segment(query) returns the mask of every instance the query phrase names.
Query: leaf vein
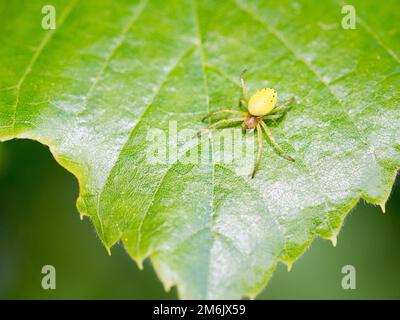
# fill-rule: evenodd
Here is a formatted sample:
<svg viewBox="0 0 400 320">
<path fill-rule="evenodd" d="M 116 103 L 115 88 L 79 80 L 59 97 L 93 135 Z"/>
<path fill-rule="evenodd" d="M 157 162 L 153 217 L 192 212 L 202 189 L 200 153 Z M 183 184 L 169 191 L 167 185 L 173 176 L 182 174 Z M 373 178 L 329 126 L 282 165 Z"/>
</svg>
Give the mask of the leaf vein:
<svg viewBox="0 0 400 320">
<path fill-rule="evenodd" d="M 107 56 L 101 68 L 92 84 L 87 92 L 85 96 L 85 105 L 86 105 L 94 90 L 103 76 L 107 68 L 113 57 L 118 50 L 123 44 L 126 40 L 126 36 L 139 18 L 145 9 L 148 3 L 148 0 L 142 0 L 138 6 L 138 8 L 132 15 L 117 37 L 119 40 L 112 48 L 110 52 Z"/>
<path fill-rule="evenodd" d="M 163 80 L 162 80 L 150 101 L 140 115 L 136 124 L 132 129 L 130 134 L 126 142 L 121 148 L 118 156 L 117 156 L 113 166 L 111 168 L 108 176 L 104 182 L 102 187 L 99 191 L 99 198 L 104 191 L 104 189 L 107 184 L 109 180 L 116 163 L 120 157 L 122 150 L 124 150 L 127 144 L 129 143 L 130 139 L 145 115 L 150 109 L 159 93 L 166 83 L 167 83 L 170 76 L 178 66 L 181 61 L 188 55 L 189 55 L 196 46 L 192 45 L 184 51 L 176 60 L 173 65 L 170 69 L 166 74 Z M 101 220 L 101 203 L 99 203 L 96 214 Z M 104 234 L 102 240 L 107 243 Z"/>
<path fill-rule="evenodd" d="M 360 17 L 360 15 L 357 15 L 357 20 L 364 29 L 374 40 L 381 48 L 399 64 L 400 64 L 400 59 L 399 57 L 394 50 L 387 46 L 382 40 L 368 25 L 365 20 Z M 344 6 L 344 1 L 337 1 L 337 3 L 340 7 L 340 5 Z"/>
<path fill-rule="evenodd" d="M 79 0 L 71 0 L 62 13 L 58 21 L 57 28 L 46 32 L 46 34 L 40 43 L 38 48 L 33 55 L 29 63 L 19 81 L 15 87 L 16 89 L 16 101 L 14 105 L 13 119 L 11 126 L 13 129 L 15 136 L 15 129 L 17 113 L 18 108 L 20 101 L 20 96 L 21 88 L 27 77 L 31 72 L 36 62 L 51 39 L 55 33 L 57 29 L 61 27 L 71 12 L 75 7 Z"/>
</svg>

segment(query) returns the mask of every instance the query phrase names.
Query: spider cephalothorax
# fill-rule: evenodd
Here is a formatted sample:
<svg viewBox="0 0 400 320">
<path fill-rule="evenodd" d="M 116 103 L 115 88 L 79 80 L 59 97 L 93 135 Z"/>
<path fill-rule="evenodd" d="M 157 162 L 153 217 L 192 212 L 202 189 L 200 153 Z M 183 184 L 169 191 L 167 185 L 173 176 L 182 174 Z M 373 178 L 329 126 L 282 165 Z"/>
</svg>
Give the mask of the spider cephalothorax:
<svg viewBox="0 0 400 320">
<path fill-rule="evenodd" d="M 262 117 L 252 115 L 249 113 L 248 113 L 245 118 L 242 124 L 242 127 L 245 129 L 255 129 L 260 122 L 261 118 Z"/>
<path fill-rule="evenodd" d="M 239 116 L 221 120 L 209 125 L 207 129 L 212 129 L 224 125 L 237 122 L 242 122 L 242 129 L 257 129 L 258 147 L 257 155 L 252 174 L 252 178 L 253 178 L 261 159 L 262 149 L 262 129 L 263 129 L 271 143 L 282 157 L 290 161 L 294 161 L 294 159 L 285 153 L 281 146 L 276 142 L 264 120 L 276 120 L 283 116 L 284 104 L 276 106 L 276 104 L 278 97 L 277 93 L 274 89 L 266 88 L 259 90 L 249 98 L 248 91 L 244 84 L 243 75 L 245 71 L 243 71 L 240 76 L 240 83 L 242 91 L 242 96 L 239 100 L 239 105 L 247 107 L 247 111 L 241 111 L 229 109 L 225 109 L 209 113 L 202 119 L 204 120 L 215 115 L 224 114 L 231 114 Z"/>
</svg>

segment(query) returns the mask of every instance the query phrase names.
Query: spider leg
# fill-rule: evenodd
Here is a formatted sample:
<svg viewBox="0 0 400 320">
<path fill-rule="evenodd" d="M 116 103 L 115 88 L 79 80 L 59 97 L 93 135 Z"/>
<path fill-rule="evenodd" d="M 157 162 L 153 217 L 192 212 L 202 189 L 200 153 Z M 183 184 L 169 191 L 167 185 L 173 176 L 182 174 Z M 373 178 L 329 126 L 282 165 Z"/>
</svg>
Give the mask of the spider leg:
<svg viewBox="0 0 400 320">
<path fill-rule="evenodd" d="M 242 91 L 242 95 L 245 101 L 247 102 L 248 100 L 248 90 L 245 85 L 243 77 L 247 70 L 248 69 L 245 69 L 241 72 L 240 77 L 240 84 Z"/>
<path fill-rule="evenodd" d="M 241 98 L 239 100 L 239 107 L 247 109 L 247 101 L 245 99 Z"/>
<path fill-rule="evenodd" d="M 242 126 L 242 133 L 245 134 L 247 129 L 245 124 L 243 121 L 241 128 Z"/>
<path fill-rule="evenodd" d="M 280 118 L 284 115 L 284 113 L 281 113 L 277 114 L 271 114 L 273 115 L 269 114 L 267 115 L 262 117 L 262 119 L 271 120 L 276 120 Z"/>
<path fill-rule="evenodd" d="M 285 105 L 294 101 L 294 98 L 293 97 L 289 99 L 284 101 L 279 105 L 274 108 L 270 113 L 271 114 L 281 111 L 285 108 Z"/>
<path fill-rule="evenodd" d="M 237 118 L 223 119 L 212 124 L 207 127 L 207 129 L 212 129 L 222 125 L 229 124 L 231 123 L 244 121 L 246 119 L 243 117 L 239 117 L 241 118 Z"/>
<path fill-rule="evenodd" d="M 236 110 L 228 109 L 223 109 L 218 111 L 212 112 L 208 114 L 204 117 L 202 118 L 202 122 L 203 121 L 215 115 L 224 114 L 233 114 L 240 115 L 244 116 L 245 114 L 244 112 Z"/>
<path fill-rule="evenodd" d="M 285 107 L 285 105 L 283 104 L 280 105 L 275 107 L 269 114 L 273 114 L 283 110 Z"/>
<path fill-rule="evenodd" d="M 251 178 L 254 178 L 255 174 L 260 162 L 262 153 L 263 146 L 262 135 L 262 131 L 260 126 L 259 124 L 256 126 L 257 130 L 257 137 L 258 143 L 257 154 Z"/>
<path fill-rule="evenodd" d="M 260 122 L 260 123 L 264 130 L 268 138 L 274 147 L 278 152 L 279 155 L 288 160 L 294 162 L 295 160 L 291 157 L 285 153 L 285 152 L 282 148 L 275 140 L 273 137 L 271 132 L 262 119 Z"/>
</svg>

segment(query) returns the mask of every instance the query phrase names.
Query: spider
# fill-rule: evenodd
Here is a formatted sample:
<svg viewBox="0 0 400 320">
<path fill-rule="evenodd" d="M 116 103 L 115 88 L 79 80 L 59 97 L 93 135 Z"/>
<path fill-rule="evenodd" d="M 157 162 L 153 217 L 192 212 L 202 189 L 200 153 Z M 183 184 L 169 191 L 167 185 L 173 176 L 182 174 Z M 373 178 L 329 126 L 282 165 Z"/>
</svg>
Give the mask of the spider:
<svg viewBox="0 0 400 320">
<path fill-rule="evenodd" d="M 283 113 L 284 105 L 292 99 L 276 106 L 277 98 L 277 92 L 271 88 L 264 88 L 259 90 L 249 98 L 249 94 L 244 82 L 243 76 L 246 71 L 246 69 L 240 73 L 240 84 L 242 92 L 242 96 L 239 100 L 239 106 L 243 107 L 244 106 L 248 108 L 246 112 L 229 109 L 225 109 L 209 113 L 201 120 L 203 121 L 213 116 L 223 114 L 231 114 L 240 116 L 221 120 L 209 125 L 206 129 L 213 129 L 223 125 L 238 122 L 242 122 L 242 128 L 245 132 L 246 129 L 257 130 L 257 137 L 258 143 L 257 154 L 251 177 L 254 178 L 255 174 L 260 163 L 263 145 L 262 138 L 262 129 L 264 130 L 269 140 L 280 156 L 292 162 L 296 161 L 286 153 L 273 137 L 271 132 L 264 120 L 275 120 L 280 118 L 285 114 Z"/>
</svg>

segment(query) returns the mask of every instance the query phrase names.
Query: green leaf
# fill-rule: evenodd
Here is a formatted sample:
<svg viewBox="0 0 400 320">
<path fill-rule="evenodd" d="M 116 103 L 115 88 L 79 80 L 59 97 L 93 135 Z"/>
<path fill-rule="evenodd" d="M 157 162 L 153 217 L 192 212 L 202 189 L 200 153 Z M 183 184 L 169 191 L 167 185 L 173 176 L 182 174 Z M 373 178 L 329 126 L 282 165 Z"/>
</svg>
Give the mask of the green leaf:
<svg viewBox="0 0 400 320">
<path fill-rule="evenodd" d="M 181 298 L 228 298 L 253 297 L 264 287 L 279 261 L 291 265 L 317 236 L 334 240 L 346 215 L 361 198 L 384 207 L 400 163 L 400 58 L 400 32 L 396 25 L 400 18 L 399 1 L 352 1 L 357 13 L 356 30 L 342 28 L 341 4 L 334 1 L 160 1 L 77 1 L 52 0 L 57 12 L 56 30 L 42 30 L 42 7 L 47 1 L 2 1 L 0 64 L 0 139 L 24 138 L 35 139 L 49 146 L 57 161 L 77 177 L 80 185 L 78 208 L 82 215 L 91 218 L 104 245 L 108 248 L 120 240 L 139 265 L 149 256 L 166 289 L 176 284 Z M 177 145 L 178 157 L 167 163 L 150 164 L 147 157 L 148 150 L 164 143 L 149 141 L 147 134 L 157 129 L 167 132 L 176 124 L 178 132 L 184 129 L 200 130 L 206 126 L 199 119 L 208 112 L 225 106 L 236 108 L 239 96 L 238 75 L 244 67 L 249 68 L 246 79 L 251 92 L 266 86 L 276 88 L 280 102 L 294 96 L 295 100 L 282 120 L 271 124 L 273 135 L 296 160 L 293 164 L 279 157 L 269 144 L 265 146 L 260 167 L 254 179 L 249 179 L 255 152 L 248 148 L 254 141 L 250 134 L 242 145 L 234 144 L 245 154 L 229 162 L 219 159 L 222 149 L 221 135 L 234 129 L 216 131 L 202 141 L 194 137 Z M 189 151 L 202 152 L 201 163 L 180 162 Z"/>
</svg>

